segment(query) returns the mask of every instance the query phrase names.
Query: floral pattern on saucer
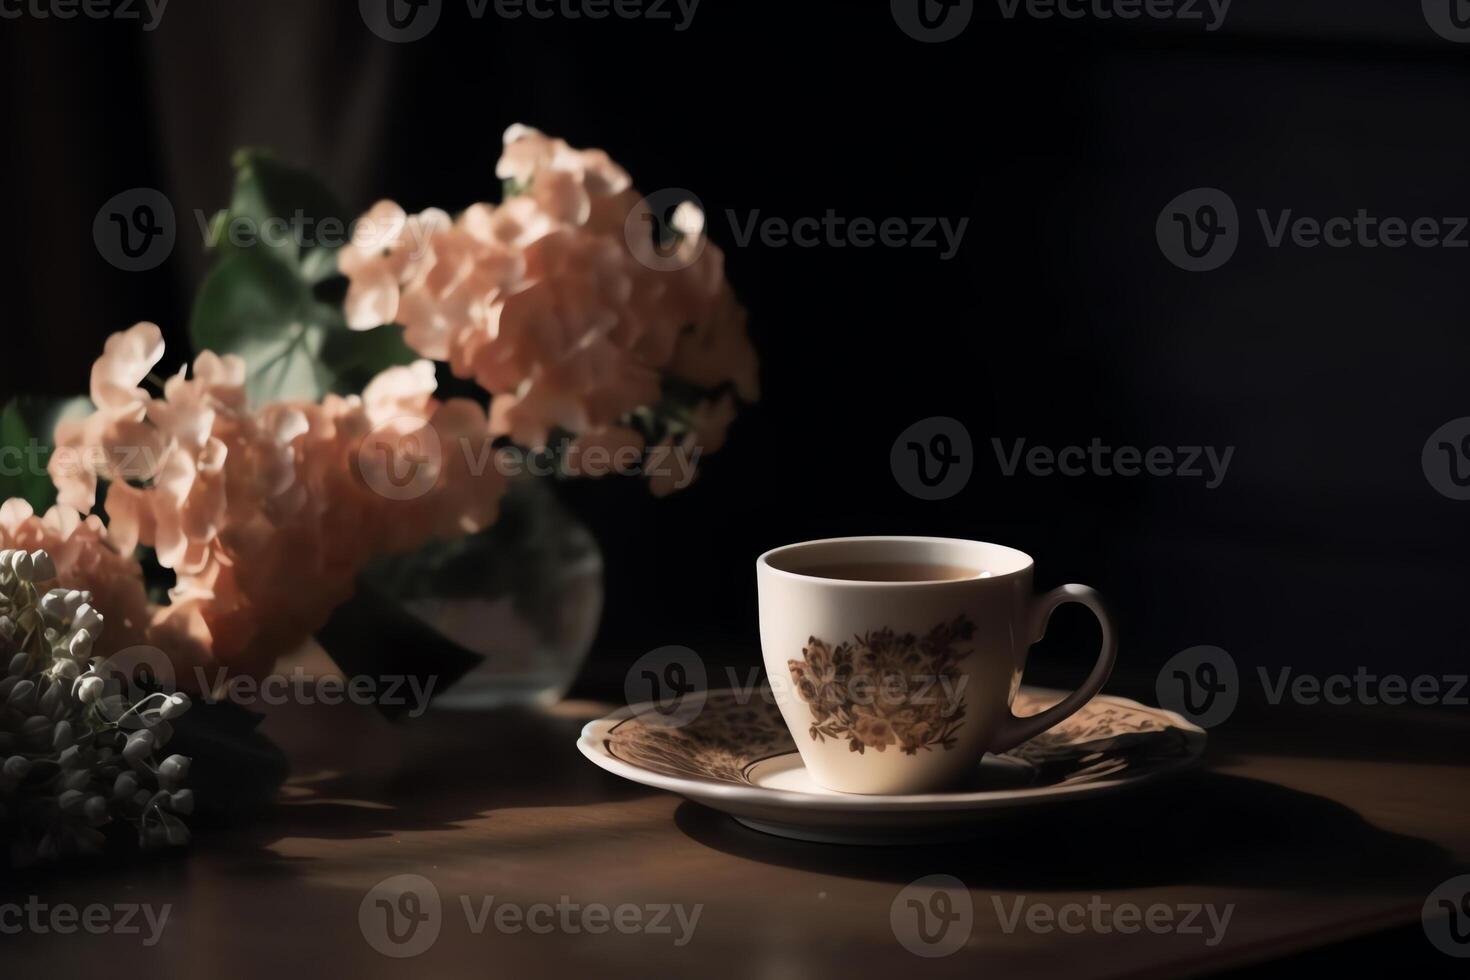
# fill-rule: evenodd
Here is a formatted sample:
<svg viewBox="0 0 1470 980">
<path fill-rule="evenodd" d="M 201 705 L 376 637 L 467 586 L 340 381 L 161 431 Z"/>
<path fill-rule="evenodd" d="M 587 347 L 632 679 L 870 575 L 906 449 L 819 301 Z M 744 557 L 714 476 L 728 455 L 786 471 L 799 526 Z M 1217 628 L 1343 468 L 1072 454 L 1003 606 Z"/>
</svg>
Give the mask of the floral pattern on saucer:
<svg viewBox="0 0 1470 980">
<path fill-rule="evenodd" d="M 603 745 L 612 757 L 662 775 L 710 780 L 718 783 L 753 785 L 747 773 L 758 762 L 796 751 L 796 745 L 768 692 L 710 692 L 699 716 L 678 729 L 632 714 L 609 729 Z M 1191 741 L 1199 736 L 1175 725 L 1166 712 L 1100 697 L 1052 729 L 1004 755 L 1034 769 L 1033 787 L 1081 784 L 1169 769 L 1197 752 Z M 1013 711 L 1018 717 L 1037 713 L 1060 701 L 1060 695 L 1039 696 L 1023 688 L 1014 699 Z"/>
<path fill-rule="evenodd" d="M 1191 733 L 1174 726 L 1162 712 L 1096 699 L 1070 718 L 1005 754 L 1035 767 L 1038 785 L 1064 785 L 1097 781 L 1157 766 L 1166 766 L 1192 755 Z M 1018 716 L 1029 716 L 1051 707 L 1059 698 L 1039 699 L 1023 691 L 1017 694 L 1012 711 Z"/>
<path fill-rule="evenodd" d="M 634 714 L 611 729 L 606 744 L 609 752 L 622 760 L 668 775 L 704 778 L 724 782 L 747 782 L 743 771 L 755 761 L 795 751 L 795 745 L 777 707 L 769 699 L 769 691 L 709 693 L 700 714 L 683 727 L 672 727 L 661 721 Z"/>
<path fill-rule="evenodd" d="M 882 628 L 834 646 L 813 636 L 802 650 L 802 659 L 787 661 L 797 695 L 808 705 L 814 717 L 808 733 L 813 740 L 847 739 L 849 750 L 861 754 L 870 748 L 881 753 L 890 745 L 911 756 L 922 750 L 953 749 L 965 716 L 964 698 L 955 696 L 962 674 L 959 663 L 973 651 L 969 644 L 975 632 L 975 624 L 962 614 L 950 622 L 940 624 L 921 637 Z"/>
</svg>

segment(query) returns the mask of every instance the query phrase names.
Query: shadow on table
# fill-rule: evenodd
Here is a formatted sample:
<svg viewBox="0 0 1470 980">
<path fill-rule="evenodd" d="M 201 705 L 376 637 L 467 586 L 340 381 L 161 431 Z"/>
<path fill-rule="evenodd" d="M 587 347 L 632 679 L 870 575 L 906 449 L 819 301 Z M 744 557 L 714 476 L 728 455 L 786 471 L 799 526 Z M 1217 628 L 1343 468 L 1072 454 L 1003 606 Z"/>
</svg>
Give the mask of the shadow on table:
<svg viewBox="0 0 1470 980">
<path fill-rule="evenodd" d="M 1005 890 L 1097 890 L 1189 884 L 1234 885 L 1248 887 L 1326 889 L 1350 892 L 1364 882 L 1439 879 L 1451 865 L 1449 853 L 1433 843 L 1376 829 L 1350 809 L 1332 800 L 1256 780 L 1207 772 L 1185 775 L 1120 796 L 1063 803 L 988 820 L 973 840 L 931 845 L 871 847 L 805 843 L 750 830 L 726 815 L 689 802 L 677 808 L 677 826 L 693 840 L 724 853 L 761 862 L 869 880 L 907 882 L 927 874 L 952 873 L 972 887 Z"/>
<path fill-rule="evenodd" d="M 487 713 L 432 713 L 415 721 L 386 727 L 375 719 L 341 716 L 344 725 L 361 725 L 310 741 L 291 736 L 294 773 L 274 809 L 260 817 L 260 835 L 333 840 L 367 839 L 414 831 L 453 830 L 458 823 L 483 817 L 491 811 L 527 807 L 574 806 L 594 801 L 611 802 L 651 795 L 657 791 L 611 777 L 585 762 L 575 744 L 583 720 L 530 709 L 505 709 Z"/>
<path fill-rule="evenodd" d="M 257 811 L 190 819 L 196 842 L 191 848 L 144 853 L 125 846 L 100 859 L 43 867 L 7 876 L 0 861 L 0 901 L 54 888 L 58 882 L 91 883 L 103 890 L 138 885 L 160 895 L 187 887 L 200 859 L 238 879 L 275 883 L 307 874 L 323 854 L 347 862 L 358 852 L 368 861 L 379 858 L 372 842 L 413 834 L 424 835 L 430 846 L 459 847 L 466 824 L 497 819 L 497 812 L 526 808 L 574 808 L 597 803 L 615 803 L 655 795 L 659 792 L 609 775 L 584 760 L 574 743 L 586 718 L 605 714 L 605 707 L 587 707 L 581 715 L 522 708 L 480 713 L 432 712 L 412 722 L 388 723 L 371 710 L 347 705 L 282 710 L 271 733 L 291 756 L 293 772 L 274 804 Z M 305 844 L 315 857 L 297 856 L 280 848 L 282 841 L 331 842 L 331 847 Z M 356 842 L 368 843 L 361 852 L 353 850 Z"/>
</svg>

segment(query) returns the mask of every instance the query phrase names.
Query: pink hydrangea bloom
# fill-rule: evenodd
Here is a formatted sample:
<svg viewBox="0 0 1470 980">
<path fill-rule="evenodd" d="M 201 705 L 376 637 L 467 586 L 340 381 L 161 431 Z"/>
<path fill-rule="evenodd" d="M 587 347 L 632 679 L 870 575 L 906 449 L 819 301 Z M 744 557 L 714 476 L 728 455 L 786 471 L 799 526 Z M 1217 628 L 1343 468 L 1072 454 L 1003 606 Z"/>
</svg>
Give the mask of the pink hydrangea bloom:
<svg viewBox="0 0 1470 980">
<path fill-rule="evenodd" d="M 168 604 L 145 615 L 147 639 L 185 663 L 212 663 L 256 674 L 324 624 L 334 608 L 351 595 L 358 572 L 374 557 L 416 549 L 430 539 L 458 537 L 487 527 L 496 518 L 506 479 L 490 457 L 489 419 L 483 409 L 468 400 L 437 400 L 433 365 L 427 361 L 385 371 L 355 397 L 328 396 L 322 403 L 274 403 L 253 411 L 246 396 L 244 362 L 206 352 L 192 366 L 166 380 L 158 397 L 139 387 L 164 353 L 157 327 L 142 323 L 110 340 L 93 374 L 94 415 L 60 424 L 50 471 L 68 511 L 91 512 L 105 480 L 106 538 L 96 516 L 84 522 L 91 548 L 116 549 L 111 571 L 141 589 L 141 569 L 129 557 L 138 545 L 154 548 L 159 564 L 177 575 Z"/>
<path fill-rule="evenodd" d="M 539 450 L 553 429 L 579 436 L 619 427 L 633 411 L 658 403 L 666 379 L 675 378 L 712 391 L 731 389 L 747 403 L 759 397 L 756 357 L 747 335 L 744 313 L 724 275 L 724 254 L 706 237 L 704 215 L 691 203 L 679 207 L 671 221 L 679 236 L 668 248 L 657 248 L 645 219 L 647 207 L 625 171 L 600 150 L 582 150 L 518 124 L 507 131 L 496 175 L 517 191 L 503 205 L 474 204 L 452 221 L 438 210 L 410 218 L 392 201 L 380 202 L 359 220 L 354 243 L 340 257 L 339 268 L 350 280 L 346 318 L 358 330 L 399 322 L 409 345 L 423 357 L 447 362 L 458 377 L 471 378 L 492 395 L 491 432 Z M 734 413 L 709 406 L 704 418 L 727 425 Z M 705 430 L 699 440 L 709 452 L 723 440 Z"/>
</svg>

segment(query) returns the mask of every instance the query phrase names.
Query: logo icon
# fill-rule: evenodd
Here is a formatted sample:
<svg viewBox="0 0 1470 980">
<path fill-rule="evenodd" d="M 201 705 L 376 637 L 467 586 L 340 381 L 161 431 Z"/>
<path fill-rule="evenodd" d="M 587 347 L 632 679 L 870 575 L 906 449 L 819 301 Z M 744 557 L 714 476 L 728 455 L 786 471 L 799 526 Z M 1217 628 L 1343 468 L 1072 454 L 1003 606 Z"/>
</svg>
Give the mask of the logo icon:
<svg viewBox="0 0 1470 980">
<path fill-rule="evenodd" d="M 705 212 L 699 198 L 684 188 L 667 188 L 645 196 L 632 207 L 625 222 L 625 238 L 631 252 L 640 263 L 654 271 L 673 272 L 690 267 L 701 257 L 707 244 Z"/>
<path fill-rule="evenodd" d="M 1443 496 L 1455 500 L 1470 500 L 1470 416 L 1450 421 L 1434 432 L 1425 443 L 1421 456 L 1423 470 L 1430 485 Z"/>
<path fill-rule="evenodd" d="M 1421 919 L 1426 934 L 1435 947 L 1449 956 L 1460 958 L 1470 957 L 1470 875 L 1461 875 L 1446 881 L 1431 893 L 1423 906 Z"/>
<path fill-rule="evenodd" d="M 429 34 L 437 24 L 442 13 L 442 0 L 359 0 L 360 13 L 365 24 L 371 32 L 383 40 L 395 43 L 409 43 L 420 40 Z"/>
<path fill-rule="evenodd" d="M 166 653 L 156 647 L 141 645 L 127 648 L 112 654 L 98 668 L 107 680 L 106 692 L 121 694 L 130 706 L 156 693 L 170 695 L 178 691 L 174 665 Z M 156 714 L 124 711 L 115 720 L 120 728 L 129 729 L 151 728 L 160 720 Z"/>
<path fill-rule="evenodd" d="M 659 648 L 640 657 L 630 669 L 625 679 L 624 694 L 635 715 L 644 723 L 666 728 L 680 728 L 694 721 L 702 711 L 707 699 L 707 675 L 702 659 L 690 648 L 672 645 Z"/>
<path fill-rule="evenodd" d="M 103 258 L 115 267 L 128 272 L 148 271 L 161 265 L 172 253 L 176 240 L 176 221 L 172 204 L 162 192 L 152 188 L 136 188 L 118 193 L 101 206 L 94 220 L 93 231 L 95 244 Z"/>
<path fill-rule="evenodd" d="M 967 430 L 958 420 L 947 417 L 933 417 L 921 421 L 904 430 L 895 441 L 890 452 L 890 465 L 896 481 L 907 492 L 919 499 L 934 501 L 953 497 L 966 487 L 973 473 L 974 461 L 973 443 Z"/>
<path fill-rule="evenodd" d="M 419 875 L 407 874 L 384 879 L 366 894 L 359 908 L 359 925 L 364 938 L 380 954 L 393 958 L 408 958 L 418 956 L 430 949 L 438 939 L 442 923 L 442 905 L 438 890 L 431 881 Z"/>
<path fill-rule="evenodd" d="M 1449 41 L 1460 43 L 1470 42 L 1470 0 L 1422 0 L 1422 7 L 1426 21 L 1436 34 Z"/>
<path fill-rule="evenodd" d="M 1163 666 L 1156 681 L 1156 694 L 1160 704 L 1204 728 L 1211 728 L 1224 722 L 1232 715 L 1238 703 L 1240 690 L 1238 669 L 1232 657 L 1222 648 L 1210 646 L 1197 646 L 1178 653 Z"/>
<path fill-rule="evenodd" d="M 358 467 L 364 481 L 373 491 L 388 500 L 407 501 L 421 498 L 436 489 L 442 472 L 444 459 L 442 443 L 435 429 L 420 417 L 407 416 L 387 421 L 373 429 L 364 439 L 359 448 Z"/>
<path fill-rule="evenodd" d="M 1156 226 L 1156 237 L 1163 255 L 1178 268 L 1193 272 L 1205 272 L 1220 268 L 1233 257 L 1240 240 L 1240 227 L 1237 210 L 1233 201 L 1225 192 L 1212 188 L 1198 188 L 1177 196 L 1160 213 Z"/>
<path fill-rule="evenodd" d="M 924 958 L 936 958 L 950 955 L 964 947 L 973 932 L 973 902 L 968 888 L 958 879 L 949 875 L 937 874 L 923 877 L 906 886 L 893 901 L 890 910 L 890 925 L 895 937 L 909 952 Z"/>
<path fill-rule="evenodd" d="M 894 19 L 900 28 L 913 39 L 926 43 L 939 43 L 956 38 L 967 28 L 974 14 L 974 0 L 891 0 L 891 8 Z"/>
</svg>

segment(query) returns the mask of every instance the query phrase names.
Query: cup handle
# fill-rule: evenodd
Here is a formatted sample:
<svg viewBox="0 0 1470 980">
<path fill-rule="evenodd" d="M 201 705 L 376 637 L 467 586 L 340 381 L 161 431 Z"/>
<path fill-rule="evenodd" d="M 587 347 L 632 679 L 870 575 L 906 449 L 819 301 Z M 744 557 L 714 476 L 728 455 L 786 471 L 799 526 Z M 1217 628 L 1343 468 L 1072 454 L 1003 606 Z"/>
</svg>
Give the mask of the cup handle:
<svg viewBox="0 0 1470 980">
<path fill-rule="evenodd" d="M 1012 749 L 1058 724 L 1082 708 L 1098 693 L 1110 675 L 1115 663 L 1117 646 L 1116 631 L 1112 618 L 1100 596 L 1094 589 L 1084 585 L 1069 584 L 1060 587 L 1037 599 L 1034 608 L 1033 643 L 1041 639 L 1052 615 L 1059 606 L 1068 603 L 1078 603 L 1090 609 L 1098 620 L 1102 631 L 1101 650 L 1092 671 L 1082 686 L 1056 705 L 1034 716 L 1016 718 L 1008 710 L 990 752 L 998 753 Z"/>
</svg>

